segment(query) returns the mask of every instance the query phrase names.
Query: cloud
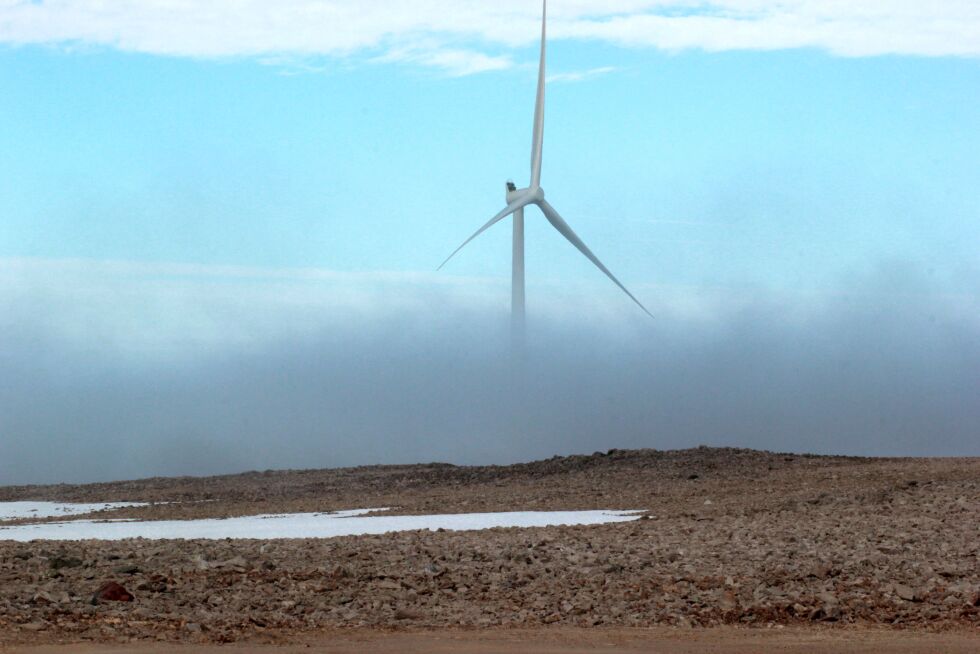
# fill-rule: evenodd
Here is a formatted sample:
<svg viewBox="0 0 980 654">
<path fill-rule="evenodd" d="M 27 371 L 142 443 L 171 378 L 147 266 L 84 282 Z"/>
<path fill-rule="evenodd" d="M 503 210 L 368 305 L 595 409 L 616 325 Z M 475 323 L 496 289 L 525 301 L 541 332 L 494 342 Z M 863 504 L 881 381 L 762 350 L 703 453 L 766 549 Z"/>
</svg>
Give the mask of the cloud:
<svg viewBox="0 0 980 654">
<path fill-rule="evenodd" d="M 115 0 L 3 0 L 0 4 L 0 42 L 10 44 L 88 45 L 157 55 L 199 57 L 321 57 L 400 61 L 435 67 L 458 76 L 510 66 L 512 58 L 499 50 L 534 45 L 540 31 L 538 3 L 515 0 L 459 2 L 452 0 L 375 0 L 367 3 L 348 0 L 284 0 L 274 3 L 257 0 Z M 628 47 L 655 48 L 671 51 L 693 49 L 710 51 L 815 48 L 843 56 L 903 55 L 980 57 L 980 6 L 972 0 L 945 0 L 928 4 L 911 0 L 658 0 L 573 0 L 551 3 L 551 38 L 597 40 Z"/>
<path fill-rule="evenodd" d="M 601 19 L 583 19 L 567 26 L 564 34 L 573 37 L 605 40 L 625 46 L 654 47 L 669 50 L 699 49 L 713 52 L 732 50 L 775 50 L 795 48 L 818 48 L 840 56 L 854 57 L 884 55 L 951 56 L 977 57 L 980 53 L 980 7 L 976 3 L 956 0 L 926 5 L 910 1 L 874 0 L 848 2 L 837 0 L 802 0 L 779 2 L 756 0 L 730 0 L 692 4 L 691 11 L 672 15 L 655 12 L 644 12 Z"/>
<path fill-rule="evenodd" d="M 586 70 L 552 74 L 547 77 L 547 83 L 577 82 L 612 73 L 618 70 L 616 67 L 598 67 Z"/>
<path fill-rule="evenodd" d="M 262 469 L 441 460 L 461 463 L 504 462 L 620 447 L 674 448 L 706 444 L 869 455 L 980 455 L 977 372 L 980 368 L 980 294 L 950 293 L 914 265 L 894 261 L 842 280 L 837 290 L 809 293 L 640 287 L 659 317 L 652 322 L 607 286 L 534 293 L 527 361 L 521 366 L 508 355 L 506 280 L 472 280 L 422 274 L 353 274 L 319 271 L 73 261 L 6 260 L 0 263 L 0 475 L 4 483 L 76 481 Z"/>
<path fill-rule="evenodd" d="M 414 45 L 410 47 L 395 47 L 385 54 L 374 59 L 375 62 L 386 63 L 402 63 L 419 65 L 438 69 L 451 76 L 457 77 L 510 68 L 513 64 L 512 58 L 505 56 L 492 56 L 472 50 L 443 47 L 436 43 Z"/>
</svg>

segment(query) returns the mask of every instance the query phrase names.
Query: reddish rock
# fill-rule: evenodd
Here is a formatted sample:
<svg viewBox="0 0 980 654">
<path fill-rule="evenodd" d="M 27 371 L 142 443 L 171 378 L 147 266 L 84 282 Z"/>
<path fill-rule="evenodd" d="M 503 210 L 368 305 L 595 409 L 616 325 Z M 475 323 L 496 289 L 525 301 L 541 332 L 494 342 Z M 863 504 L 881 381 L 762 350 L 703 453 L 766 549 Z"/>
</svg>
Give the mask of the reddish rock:
<svg viewBox="0 0 980 654">
<path fill-rule="evenodd" d="M 401 608 L 400 608 L 395 611 L 394 615 L 394 619 L 399 621 L 404 620 L 416 620 L 421 619 L 422 615 L 417 612 Z"/>
<path fill-rule="evenodd" d="M 109 581 L 101 586 L 97 592 L 93 595 L 92 603 L 97 604 L 108 601 L 117 602 L 130 602 L 134 600 L 134 596 L 121 585 L 113 581 Z"/>
</svg>

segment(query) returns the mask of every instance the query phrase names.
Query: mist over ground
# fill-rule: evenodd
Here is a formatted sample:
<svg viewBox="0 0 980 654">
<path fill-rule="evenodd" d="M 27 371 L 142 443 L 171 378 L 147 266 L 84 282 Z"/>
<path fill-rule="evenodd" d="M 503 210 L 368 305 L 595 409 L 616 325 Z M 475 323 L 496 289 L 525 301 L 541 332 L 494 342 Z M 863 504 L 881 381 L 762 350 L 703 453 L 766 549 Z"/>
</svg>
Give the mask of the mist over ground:
<svg viewBox="0 0 980 654">
<path fill-rule="evenodd" d="M 362 274 L 70 261 L 4 260 L 0 270 L 0 484 L 78 482 L 162 475 L 201 475 L 249 470 L 441 461 L 465 464 L 510 462 L 614 448 L 681 448 L 706 444 L 818 453 L 888 456 L 980 455 L 980 292 L 966 269 L 957 283 L 933 280 L 928 270 L 900 262 L 874 266 L 822 291 L 633 287 L 658 318 L 649 320 L 611 285 L 571 286 L 542 283 L 529 289 L 529 343 L 522 363 L 509 354 L 507 280 L 465 280 L 436 275 Z"/>
</svg>

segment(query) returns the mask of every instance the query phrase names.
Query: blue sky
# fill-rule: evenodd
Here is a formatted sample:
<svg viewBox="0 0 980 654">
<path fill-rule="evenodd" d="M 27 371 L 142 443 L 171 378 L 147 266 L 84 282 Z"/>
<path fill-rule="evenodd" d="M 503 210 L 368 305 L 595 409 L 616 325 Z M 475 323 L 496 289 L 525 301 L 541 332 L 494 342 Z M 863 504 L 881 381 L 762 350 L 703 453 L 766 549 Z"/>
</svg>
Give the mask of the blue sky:
<svg viewBox="0 0 980 654">
<path fill-rule="evenodd" d="M 420 460 L 503 461 L 612 447 L 683 447 L 701 443 L 860 454 L 975 454 L 980 334 L 980 8 L 975 2 L 763 0 L 552 0 L 543 179 L 548 199 L 603 261 L 657 317 L 651 321 L 530 209 L 527 232 L 529 338 L 536 377 L 520 396 L 500 396 L 514 381 L 499 365 L 506 358 L 511 234 L 506 221 L 478 238 L 439 273 L 435 266 L 503 206 L 505 180 L 527 183 L 540 15 L 536 1 L 348 0 L 214 0 L 177 4 L 162 0 L 0 0 L 0 434 L 0 480 L 63 480 Z"/>
<path fill-rule="evenodd" d="M 388 61 L 371 47 L 364 56 L 196 56 L 134 52 L 102 44 L 52 39 L 45 43 L 9 44 L 0 51 L 0 190 L 5 204 L 0 257 L 71 258 L 328 269 L 338 271 L 428 271 L 501 206 L 504 179 L 526 180 L 536 51 L 532 41 L 519 47 L 470 43 L 508 61 L 507 68 L 462 75 L 409 59 Z M 754 285 L 813 288 L 835 282 L 838 275 L 884 260 L 909 260 L 952 279 L 965 266 L 977 266 L 980 237 L 980 67 L 975 57 L 903 55 L 841 56 L 817 47 L 709 52 L 696 48 L 672 51 L 558 37 L 551 50 L 544 183 L 551 200 L 613 271 L 632 284 Z M 529 227 L 529 274 L 533 277 L 590 281 L 598 274 L 537 218 Z M 503 224 L 471 246 L 444 274 L 507 277 L 508 229 Z"/>
</svg>

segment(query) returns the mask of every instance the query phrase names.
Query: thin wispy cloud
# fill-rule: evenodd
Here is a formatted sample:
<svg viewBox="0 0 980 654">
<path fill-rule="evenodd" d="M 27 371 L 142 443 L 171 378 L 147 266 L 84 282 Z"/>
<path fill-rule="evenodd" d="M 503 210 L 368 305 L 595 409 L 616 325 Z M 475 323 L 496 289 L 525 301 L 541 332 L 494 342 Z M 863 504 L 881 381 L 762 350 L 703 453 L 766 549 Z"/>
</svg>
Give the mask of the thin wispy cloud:
<svg viewBox="0 0 980 654">
<path fill-rule="evenodd" d="M 439 70 L 454 77 L 505 69 L 513 66 L 512 58 L 505 56 L 493 56 L 472 50 L 444 47 L 437 44 L 429 44 L 425 46 L 400 47 L 392 49 L 382 56 L 376 57 L 373 61 L 383 63 L 399 63 L 419 65 Z"/>
<path fill-rule="evenodd" d="M 563 83 L 578 82 L 609 74 L 618 71 L 616 67 L 608 67 L 599 67 L 586 70 L 552 74 L 547 77 L 547 82 L 552 83 Z"/>
<path fill-rule="evenodd" d="M 11 45 L 42 44 L 69 47 L 84 45 L 159 55 L 189 57 L 265 57 L 284 54 L 408 62 L 460 76 L 512 66 L 512 59 L 499 49 L 533 46 L 539 32 L 539 3 L 520 0 L 457 2 L 453 0 L 377 0 L 367 3 L 344 0 L 282 0 L 273 4 L 256 0 L 203 0 L 177 3 L 164 0 L 0 0 L 0 43 Z M 718 0 L 703 2 L 688 0 L 577 0 L 552 3 L 550 29 L 553 40 L 572 39 L 602 41 L 626 47 L 710 51 L 815 48 L 842 56 L 906 55 L 980 57 L 980 5 L 972 0 L 949 0 L 927 3 L 899 0 Z"/>
</svg>

